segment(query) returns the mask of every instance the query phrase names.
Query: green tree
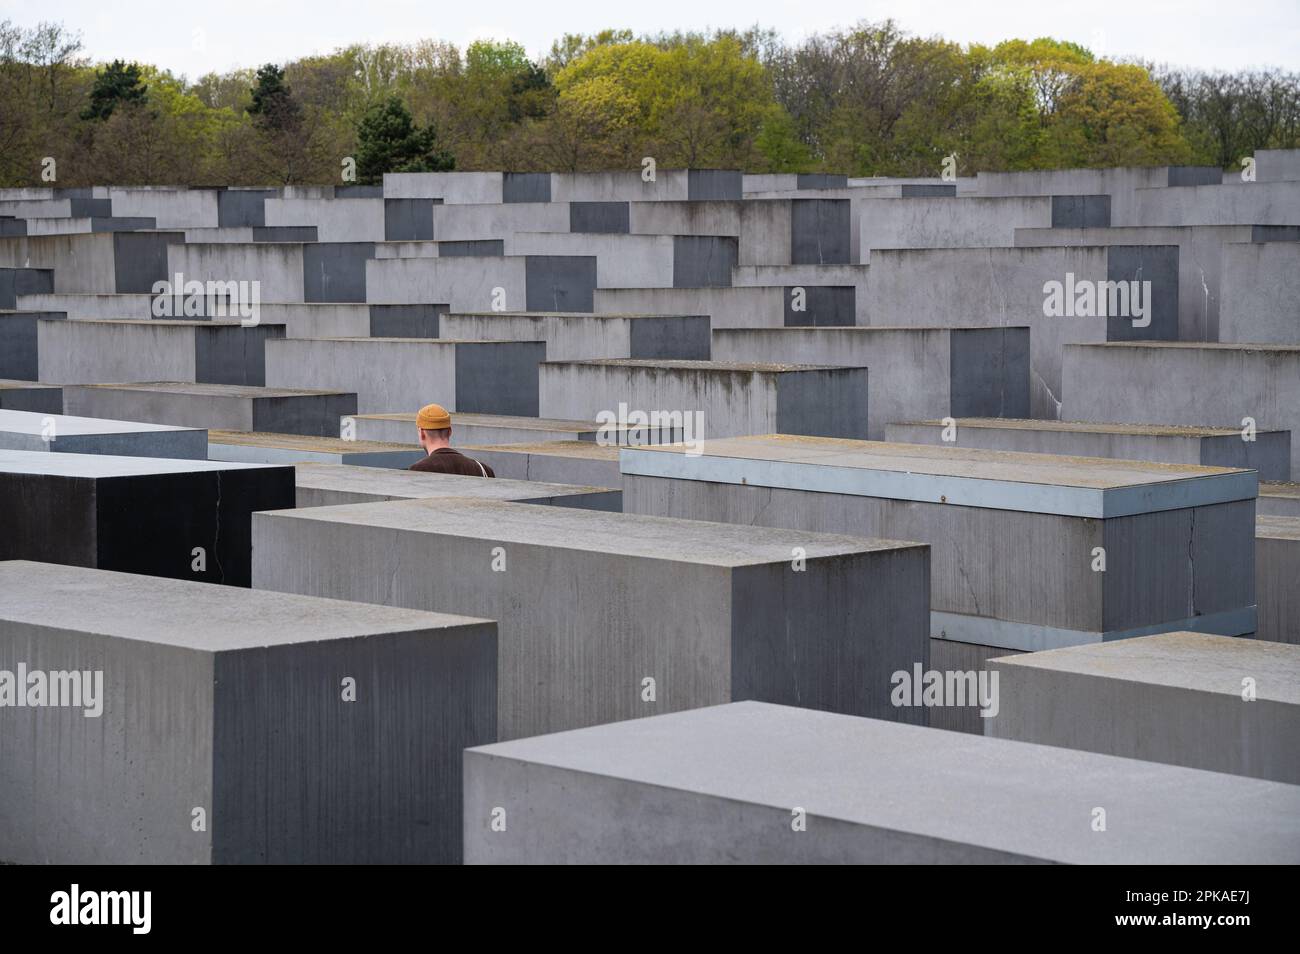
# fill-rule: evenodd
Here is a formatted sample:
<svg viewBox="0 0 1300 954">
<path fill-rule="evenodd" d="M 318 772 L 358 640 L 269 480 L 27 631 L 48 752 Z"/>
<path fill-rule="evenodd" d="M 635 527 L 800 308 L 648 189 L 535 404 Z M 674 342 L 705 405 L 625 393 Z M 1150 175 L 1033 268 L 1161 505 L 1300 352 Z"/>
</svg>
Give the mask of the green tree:
<svg viewBox="0 0 1300 954">
<path fill-rule="evenodd" d="M 360 122 L 357 132 L 357 165 L 358 183 L 379 185 L 385 172 L 422 172 L 447 171 L 455 168 L 455 159 L 451 154 L 439 148 L 435 129 L 430 125 L 422 128 L 415 124 L 407 108 L 399 97 L 392 97 L 371 107 Z"/>
<path fill-rule="evenodd" d="M 144 104 L 147 100 L 147 86 L 142 82 L 140 67 L 136 64 L 126 64 L 120 60 L 115 60 L 97 73 L 90 95 L 90 103 L 80 115 L 83 120 L 103 121 L 109 118 L 118 104 Z"/>
</svg>

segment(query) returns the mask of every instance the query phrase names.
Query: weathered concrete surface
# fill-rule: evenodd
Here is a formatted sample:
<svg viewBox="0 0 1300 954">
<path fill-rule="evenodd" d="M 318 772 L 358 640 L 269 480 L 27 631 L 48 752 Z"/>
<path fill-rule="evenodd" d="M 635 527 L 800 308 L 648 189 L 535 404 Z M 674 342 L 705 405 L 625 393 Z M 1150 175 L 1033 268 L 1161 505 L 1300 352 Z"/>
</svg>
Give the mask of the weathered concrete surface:
<svg viewBox="0 0 1300 954">
<path fill-rule="evenodd" d="M 446 337 L 473 340 L 542 341 L 546 343 L 546 359 L 551 360 L 572 360 L 610 358 L 707 360 L 710 356 L 710 328 L 708 315 L 659 316 L 574 313 L 503 313 L 485 312 L 469 314 L 448 313 L 442 316 L 441 331 Z"/>
<path fill-rule="evenodd" d="M 1300 646 L 1185 632 L 1175 632 L 1090 646 L 1073 647 L 994 660 L 989 665 L 999 673 L 999 710 L 985 721 L 985 735 L 1282 782 L 1300 784 Z"/>
<path fill-rule="evenodd" d="M 520 480 L 616 487 L 621 487 L 622 480 L 619 468 L 619 446 L 602 444 L 584 440 L 560 440 L 525 443 L 481 445 L 458 445 L 460 450 L 492 467 L 499 478 Z"/>
<path fill-rule="evenodd" d="M 358 393 L 358 411 L 379 412 L 409 411 L 435 400 L 451 411 L 537 416 L 538 412 L 538 366 L 546 357 L 545 342 L 496 341 L 408 338 L 317 338 L 309 339 L 283 339 L 267 346 L 267 384 L 283 387 L 329 387 Z"/>
<path fill-rule="evenodd" d="M 1241 429 L 1246 418 L 1252 419 L 1256 429 L 1300 431 L 1300 345 L 1204 344 L 1155 342 L 1066 346 L 1064 350 L 1064 402 L 1061 416 L 1066 419 L 1145 423 L 1208 425 Z M 1300 440 L 1291 441 L 1291 474 L 1300 474 Z"/>
<path fill-rule="evenodd" d="M 895 709 L 889 702 L 889 674 L 926 657 L 928 607 L 927 548 L 915 544 L 497 502 L 446 498 L 290 510 L 256 515 L 254 554 L 257 587 L 483 615 L 498 621 L 500 636 L 498 729 L 504 739 L 746 698 L 756 698 L 917 722 L 924 716 L 913 709 Z"/>
<path fill-rule="evenodd" d="M 307 462 L 347 465 L 363 468 L 390 468 L 405 469 L 426 455 L 422 449 L 399 444 L 305 435 L 214 430 L 207 433 L 206 458 L 213 460 L 289 465 Z"/>
<path fill-rule="evenodd" d="M 207 459 L 208 436 L 203 429 L 32 412 L 0 409 L 0 449 L 122 456 L 171 458 L 201 460 Z"/>
<path fill-rule="evenodd" d="M 1265 342 L 1300 345 L 1300 242 L 1230 243 L 1223 247 L 1222 311 L 1219 340 L 1227 342 Z"/>
<path fill-rule="evenodd" d="M 675 415 L 683 422 L 684 439 L 774 432 L 839 437 L 865 437 L 868 429 L 868 370 L 864 367 L 712 361 L 652 361 L 619 359 L 557 362 L 548 361 L 539 368 L 539 412 L 542 416 L 595 419 L 603 413 L 617 415 L 621 406 L 650 415 Z"/>
<path fill-rule="evenodd" d="M 237 321 L 131 320 L 43 320 L 38 323 L 38 357 L 40 380 L 50 383 L 121 383 L 160 379 L 197 383 L 260 386 L 266 383 L 265 348 L 267 341 L 284 337 L 285 327 L 269 324 L 244 327 Z"/>
<path fill-rule="evenodd" d="M 1028 326 L 1030 330 L 1031 418 L 1078 417 L 1062 412 L 1061 354 L 1064 345 L 1141 337 L 1173 340 L 1178 334 L 1178 284 L 1177 245 L 1086 247 L 881 250 L 872 255 L 865 312 L 872 325 L 920 327 Z M 1048 314 L 1048 282 L 1068 283 L 1140 280 L 1151 281 L 1149 326 L 1135 327 L 1133 318 L 1105 317 L 1065 317 Z"/>
<path fill-rule="evenodd" d="M 64 314 L 57 312 L 23 311 L 0 311 L 0 375 L 9 380 L 37 381 L 39 377 L 38 342 L 38 327 L 41 320 L 63 320 Z"/>
<path fill-rule="evenodd" d="M 1287 480 L 1290 473 L 1291 436 L 1289 431 L 1256 431 L 1254 440 L 1243 440 L 1243 429 L 1143 424 L 1114 424 L 1085 421 L 1051 421 L 986 418 L 955 418 L 951 432 L 942 420 L 912 420 L 886 425 L 885 432 L 888 441 L 1086 457 L 1100 457 L 1256 469 L 1261 480 Z"/>
<path fill-rule="evenodd" d="M 284 388 L 264 388 L 170 382 L 150 382 L 134 384 L 75 386 L 63 388 L 65 409 L 70 414 L 219 430 L 282 433 L 332 437 L 340 434 L 340 418 L 356 413 L 356 394 L 339 391 Z"/>
<path fill-rule="evenodd" d="M 452 420 L 453 443 L 479 446 L 492 444 L 533 443 L 541 441 L 580 441 L 593 442 L 603 440 L 618 444 L 655 443 L 669 443 L 681 440 L 681 428 L 664 428 L 654 429 L 626 424 L 503 415 L 478 414 L 458 412 Z M 355 415 L 353 419 L 356 439 L 417 444 L 416 411 L 400 413 Z"/>
<path fill-rule="evenodd" d="M 720 329 L 713 335 L 715 360 L 726 362 L 790 362 L 814 365 L 842 365 L 868 368 L 867 438 L 884 439 L 887 424 L 928 408 L 924 413 L 942 416 L 988 415 L 1013 417 L 1028 414 L 1030 402 L 1029 329 L 1025 327 L 961 328 L 838 328 Z"/>
<path fill-rule="evenodd" d="M 466 863 L 996 863 L 1019 862 L 1104 863 L 1294 863 L 1300 856 L 1300 790 L 1294 786 L 1087 753 L 752 702 L 739 703 L 472 749 L 466 753 L 465 854 Z M 1107 807 L 1109 833 L 1097 833 L 1090 825 L 1096 806 Z M 506 831 L 490 828 L 494 808 L 506 810 Z M 807 827 L 791 830 L 801 811 Z"/>
<path fill-rule="evenodd" d="M 1300 572 L 1300 516 L 1268 516 L 1257 516 L 1256 533 L 1256 590 L 1258 606 L 1258 622 L 1256 633 L 1258 639 L 1300 645 Z"/>
<path fill-rule="evenodd" d="M 1261 516 L 1300 516 L 1300 483 L 1292 482 L 1275 482 L 1261 481 L 1257 506 L 1257 513 Z"/>
<path fill-rule="evenodd" d="M 0 560 L 27 559 L 248 587 L 250 579 L 250 516 L 253 511 L 294 505 L 293 468 L 204 461 L 0 450 L 0 522 L 7 530 L 0 538 Z"/>
<path fill-rule="evenodd" d="M 0 670 L 102 672 L 101 716 L 87 719 L 82 708 L 4 708 L 0 721 L 0 859 L 10 863 L 100 864 L 255 863 L 455 863 L 461 859 L 462 748 L 496 740 L 496 627 L 492 621 L 29 562 L 0 563 Z M 191 823 L 202 808 L 207 829 L 196 832 Z M 344 701 L 348 679 L 354 684 L 354 700 Z"/>
<path fill-rule="evenodd" d="M 712 329 L 802 326 L 840 326 L 862 322 L 847 320 L 851 316 L 865 313 L 859 299 L 846 315 L 844 297 L 838 285 L 799 285 L 793 286 L 769 287 L 752 286 L 700 289 L 597 289 L 593 294 L 594 310 L 598 312 L 666 314 L 702 313 L 709 315 Z"/>
<path fill-rule="evenodd" d="M 325 463 L 301 463 L 296 466 L 296 498 L 298 507 L 330 506 L 396 500 L 453 497 L 483 500 L 499 500 L 617 512 L 621 512 L 621 491 L 607 487 L 594 487 L 504 479 L 489 479 L 401 470 L 376 472 L 374 468 Z"/>
<path fill-rule="evenodd" d="M 978 645 L 1034 651 L 1183 628 L 1238 635 L 1254 632 L 1254 504 L 1258 482 L 1254 471 L 945 447 L 770 435 L 707 441 L 702 454 L 691 456 L 681 444 L 620 449 L 626 512 L 918 540 L 932 545 L 932 636 Z"/>
<path fill-rule="evenodd" d="M 20 380 L 0 379 L 0 409 L 22 410 L 46 414 L 60 414 L 64 411 L 63 400 L 63 388 Z"/>
</svg>

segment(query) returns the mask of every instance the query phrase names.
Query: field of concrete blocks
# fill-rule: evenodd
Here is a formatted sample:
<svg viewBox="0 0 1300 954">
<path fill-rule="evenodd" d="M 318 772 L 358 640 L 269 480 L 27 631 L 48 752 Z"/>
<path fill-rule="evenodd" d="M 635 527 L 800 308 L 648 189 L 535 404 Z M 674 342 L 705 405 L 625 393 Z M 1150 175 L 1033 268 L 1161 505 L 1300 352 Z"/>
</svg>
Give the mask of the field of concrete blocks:
<svg viewBox="0 0 1300 954">
<path fill-rule="evenodd" d="M 8 189 L 0 204 L 0 863 L 622 863 L 845 862 L 1300 863 L 1300 151 L 1260 151 L 1253 178 L 1203 167 L 1089 169 L 905 181 L 716 171 L 390 174 L 376 187 Z M 453 444 L 496 470 L 497 480 L 419 473 L 415 410 L 434 401 L 453 412 Z"/>
</svg>

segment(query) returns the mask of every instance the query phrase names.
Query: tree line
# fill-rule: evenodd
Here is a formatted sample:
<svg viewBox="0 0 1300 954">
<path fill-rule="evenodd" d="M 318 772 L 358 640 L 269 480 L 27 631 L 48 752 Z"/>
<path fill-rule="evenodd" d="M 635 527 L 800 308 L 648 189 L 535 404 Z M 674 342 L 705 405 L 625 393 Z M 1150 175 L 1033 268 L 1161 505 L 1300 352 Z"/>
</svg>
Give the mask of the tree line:
<svg viewBox="0 0 1300 954">
<path fill-rule="evenodd" d="M 856 25 L 791 43 L 764 29 L 636 36 L 626 29 L 562 37 L 537 61 L 514 42 L 476 41 L 463 50 L 441 41 L 351 46 L 282 64 L 203 75 L 193 82 L 150 65 L 119 61 L 96 65 L 85 57 L 79 35 L 54 22 L 24 29 L 6 20 L 0 23 L 0 186 L 94 184 L 318 184 L 379 181 L 383 172 L 451 169 L 584 170 L 639 167 L 642 156 L 654 156 L 661 167 L 739 168 L 751 172 L 835 172 L 858 176 L 934 176 L 946 156 L 955 155 L 959 174 L 1048 168 L 1189 163 L 1234 167 L 1255 149 L 1300 146 L 1300 75 L 1275 68 L 1225 74 L 1106 59 L 1077 44 L 1042 38 L 983 46 L 908 35 L 891 21 Z"/>
</svg>

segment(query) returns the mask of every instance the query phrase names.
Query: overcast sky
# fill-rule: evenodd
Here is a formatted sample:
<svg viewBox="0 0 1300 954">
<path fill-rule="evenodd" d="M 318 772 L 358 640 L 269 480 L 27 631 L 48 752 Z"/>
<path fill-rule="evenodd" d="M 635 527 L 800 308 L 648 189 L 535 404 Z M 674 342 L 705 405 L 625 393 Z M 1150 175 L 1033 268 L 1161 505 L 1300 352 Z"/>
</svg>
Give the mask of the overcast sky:
<svg viewBox="0 0 1300 954">
<path fill-rule="evenodd" d="M 1044 35 L 1076 41 L 1110 57 L 1138 56 L 1160 63 L 1228 71 L 1265 65 L 1300 70 L 1300 0 L 1246 0 L 1239 2 L 1120 0 L 954 0 L 815 0 L 801 3 L 790 0 L 551 0 L 482 0 L 468 3 L 443 0 L 316 0 L 306 3 L 259 0 L 114 0 L 0 0 L 0 17 L 30 27 L 40 20 L 54 20 L 81 32 L 87 54 L 100 62 L 117 58 L 151 63 L 195 79 L 203 73 L 284 61 L 358 42 L 405 42 L 427 37 L 450 41 L 462 47 L 476 38 L 514 39 L 536 57 L 548 51 L 551 41 L 566 32 L 590 33 L 605 27 L 626 27 L 638 32 L 760 25 L 775 28 L 790 40 L 864 19 L 894 18 L 907 32 L 924 36 L 940 35 L 954 41 L 992 43 L 1012 37 L 1029 39 Z"/>
</svg>

